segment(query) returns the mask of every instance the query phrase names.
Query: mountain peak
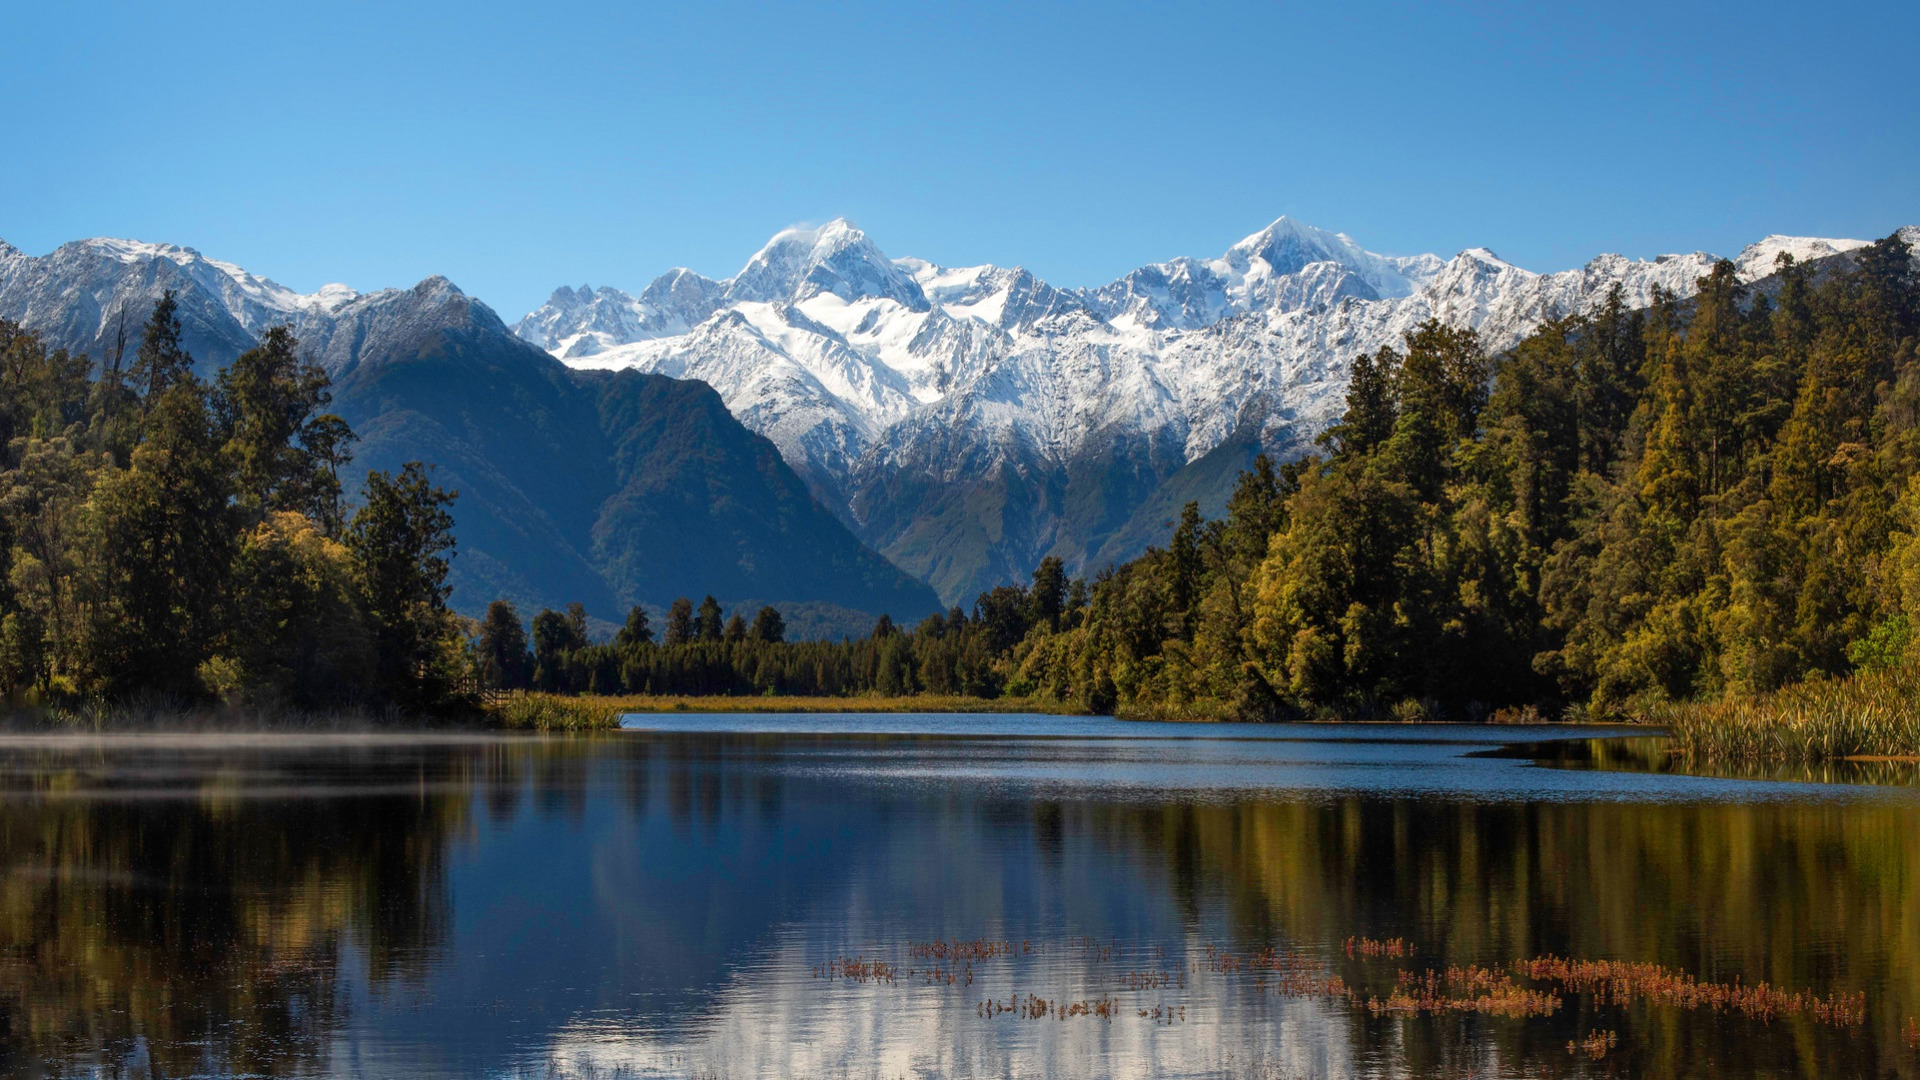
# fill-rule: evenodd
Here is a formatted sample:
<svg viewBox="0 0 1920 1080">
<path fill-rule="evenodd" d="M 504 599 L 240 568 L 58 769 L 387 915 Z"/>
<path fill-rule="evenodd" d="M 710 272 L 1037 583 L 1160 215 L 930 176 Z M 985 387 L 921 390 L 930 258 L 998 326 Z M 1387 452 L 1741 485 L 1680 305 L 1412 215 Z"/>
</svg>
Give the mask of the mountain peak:
<svg viewBox="0 0 1920 1080">
<path fill-rule="evenodd" d="M 423 279 L 409 291 L 417 297 L 439 300 L 465 298 L 466 294 L 445 275 L 435 274 Z"/>
<path fill-rule="evenodd" d="M 927 300 L 910 273 L 895 265 L 856 227 L 842 217 L 821 226 L 792 226 L 776 234 L 729 283 L 727 298 L 732 301 L 795 302 L 826 293 L 850 300 L 888 298 L 914 310 L 927 310 Z"/>
<path fill-rule="evenodd" d="M 1777 258 L 1782 254 L 1790 254 L 1796 262 L 1803 263 L 1867 246 L 1867 241 L 1848 239 L 1827 239 L 1773 234 L 1745 247 L 1733 260 L 1742 279 L 1750 281 L 1764 277 L 1774 272 Z"/>
</svg>

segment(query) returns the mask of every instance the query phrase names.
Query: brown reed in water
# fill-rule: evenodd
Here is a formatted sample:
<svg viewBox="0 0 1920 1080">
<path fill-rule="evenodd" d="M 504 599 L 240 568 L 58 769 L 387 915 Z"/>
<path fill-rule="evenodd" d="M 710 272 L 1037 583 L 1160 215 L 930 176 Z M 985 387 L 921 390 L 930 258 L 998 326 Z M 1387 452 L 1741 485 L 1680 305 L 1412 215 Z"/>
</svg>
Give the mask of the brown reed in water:
<svg viewBox="0 0 1920 1080">
<path fill-rule="evenodd" d="M 1031 994 L 1015 994 L 1005 1002 L 989 999 L 976 1004 L 977 1014 L 988 1018 L 1007 1017 L 1028 1020 L 1055 1018 L 1062 1021 L 1077 1017 L 1091 1017 L 1110 1021 L 1118 1012 L 1119 1002 L 1111 996 L 1068 1002 L 1040 998 Z"/>
<path fill-rule="evenodd" d="M 1513 982 L 1512 977 L 1500 968 L 1466 967 L 1450 967 L 1441 973 L 1430 969 L 1419 974 L 1403 970 L 1397 974 L 1395 990 L 1385 999 L 1353 997 L 1353 1002 L 1376 1016 L 1395 1014 L 1475 1013 L 1510 1018 L 1553 1015 L 1563 1005 L 1560 996 L 1524 988 Z"/>
<path fill-rule="evenodd" d="M 1604 1058 L 1608 1052 L 1616 1047 L 1618 1043 L 1617 1034 L 1611 1030 L 1602 1031 L 1596 1030 L 1589 1033 L 1584 1040 L 1567 1042 L 1567 1050 L 1570 1056 L 1583 1051 L 1595 1062 Z"/>
<path fill-rule="evenodd" d="M 1400 937 L 1382 940 L 1363 937 L 1348 937 L 1344 946 L 1346 954 L 1351 960 L 1357 955 L 1369 958 L 1378 957 L 1397 958 L 1411 956 L 1414 950 L 1411 945 Z"/>
<path fill-rule="evenodd" d="M 1831 1027 L 1858 1028 L 1866 1019 L 1866 995 L 1783 990 L 1766 983 L 1714 983 L 1657 964 L 1607 960 L 1587 961 L 1548 956 L 1502 965 L 1396 970 L 1395 987 L 1384 999 L 1351 987 L 1323 960 L 1303 952 L 1266 948 L 1237 952 L 1209 944 L 1184 967 L 1224 975 L 1247 975 L 1257 991 L 1289 998 L 1318 998 L 1381 1016 L 1471 1013 L 1513 1019 L 1552 1016 L 1564 1008 L 1564 994 L 1587 994 L 1599 1005 L 1628 1006 L 1638 1002 L 1654 1006 L 1736 1013 L 1766 1023 L 1778 1017 L 1804 1017 Z M 974 983 L 973 962 L 1020 961 L 1039 951 L 1030 941 L 957 940 L 909 943 L 908 950 L 916 959 L 935 961 L 929 968 L 905 968 L 865 956 L 839 957 L 813 967 L 814 978 L 893 987 L 904 981 L 959 986 Z M 976 1004 L 980 1016 L 1064 1020 L 1084 1016 L 1111 1021 L 1121 1007 L 1112 995 L 1075 1001 L 1016 994 L 1005 1001 L 990 998 Z M 1119 976 L 1120 989 L 1136 993 L 1187 988 L 1186 970 L 1176 967 L 1126 971 Z M 1413 954 L 1415 948 L 1401 939 L 1349 938 L 1343 948 L 1349 958 Z M 1112 963 L 1127 951 L 1120 943 L 1082 938 L 1068 941 L 1086 959 Z M 1612 1031 L 1596 1031 L 1568 1047 L 1599 1059 L 1619 1041 Z M 1161 1022 L 1185 1021 L 1185 1005 L 1160 1004 L 1135 1008 L 1135 1015 Z M 1920 1020 L 1909 1019 L 1900 1033 L 1909 1044 L 1920 1048 Z M 1517 979 L 1559 985 L 1560 992 L 1523 985 Z M 1143 955 L 1164 959 L 1165 947 L 1150 946 Z"/>
<path fill-rule="evenodd" d="M 1755 984 L 1701 982 L 1690 974 L 1655 964 L 1604 960 L 1577 961 L 1548 956 L 1524 962 L 1519 969 L 1532 980 L 1560 982 L 1568 991 L 1590 993 L 1601 1004 L 1629 1005 L 1637 1000 L 1652 1004 L 1691 1009 L 1707 1008 L 1717 1012 L 1734 1011 L 1764 1022 L 1779 1016 L 1804 1016 L 1833 1027 L 1854 1027 L 1864 1022 L 1866 1011 L 1865 993 L 1818 996 L 1806 991 L 1785 992 L 1764 982 Z"/>
<path fill-rule="evenodd" d="M 834 958 L 825 964 L 815 965 L 811 971 L 815 979 L 836 980 L 860 983 L 895 983 L 899 973 L 897 968 L 883 960 L 869 960 L 859 956 Z"/>
<path fill-rule="evenodd" d="M 980 939 L 966 942 L 950 941 L 909 942 L 908 953 L 912 958 L 952 961 L 969 961 L 1030 955 L 1034 950 L 1030 941 L 1014 942 Z"/>
<path fill-rule="evenodd" d="M 1128 971 L 1119 978 L 1123 989 L 1138 991 L 1173 987 L 1184 989 L 1186 985 L 1184 972 L 1175 973 L 1164 970 L 1152 970 L 1148 971 Z"/>
</svg>

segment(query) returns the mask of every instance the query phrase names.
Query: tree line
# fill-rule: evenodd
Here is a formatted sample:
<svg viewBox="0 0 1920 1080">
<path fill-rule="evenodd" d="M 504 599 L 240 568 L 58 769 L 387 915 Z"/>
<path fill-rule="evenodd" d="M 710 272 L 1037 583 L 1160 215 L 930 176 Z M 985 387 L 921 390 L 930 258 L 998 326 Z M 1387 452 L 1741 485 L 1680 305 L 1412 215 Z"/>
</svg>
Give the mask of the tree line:
<svg viewBox="0 0 1920 1080">
<path fill-rule="evenodd" d="M 638 607 L 612 644 L 587 643 L 583 618 L 541 613 L 530 646 L 511 607 L 496 604 L 478 641 L 486 680 L 570 692 L 1035 695 L 1105 713 L 1257 719 L 1329 717 L 1480 717 L 1500 708 L 1607 717 L 1664 701 L 1717 698 L 1907 661 L 1920 601 L 1920 362 L 1920 302 L 1907 245 L 1896 235 L 1861 250 L 1840 268 L 1799 265 L 1783 254 L 1764 290 L 1742 286 L 1730 261 L 1716 265 L 1687 300 L 1657 293 L 1649 307 L 1631 310 L 1618 289 L 1594 313 L 1552 320 L 1502 355 L 1490 357 L 1475 333 L 1428 321 L 1393 347 L 1354 359 L 1344 414 L 1309 457 L 1277 467 L 1263 455 L 1239 480 L 1223 519 L 1207 520 L 1189 503 L 1165 546 L 1081 580 L 1048 558 L 1027 586 L 1003 586 L 908 630 L 884 620 L 861 641 L 783 642 L 775 613 L 723 623 L 717 603 L 676 602 L 659 641 Z"/>
<path fill-rule="evenodd" d="M 358 507 L 348 506 L 340 479 L 356 437 L 333 412 L 328 375 L 298 356 L 298 342 L 287 327 L 274 327 L 210 382 L 198 376 L 182 341 L 176 301 L 168 291 L 151 310 L 129 363 L 124 344 L 100 361 L 52 348 L 16 323 L 0 320 L 0 692 L 16 705 L 77 700 L 195 702 L 221 699 L 305 710 L 350 705 L 432 710 L 452 702 L 468 672 L 465 634 L 446 606 L 454 495 L 435 487 L 421 464 L 367 475 Z"/>
</svg>

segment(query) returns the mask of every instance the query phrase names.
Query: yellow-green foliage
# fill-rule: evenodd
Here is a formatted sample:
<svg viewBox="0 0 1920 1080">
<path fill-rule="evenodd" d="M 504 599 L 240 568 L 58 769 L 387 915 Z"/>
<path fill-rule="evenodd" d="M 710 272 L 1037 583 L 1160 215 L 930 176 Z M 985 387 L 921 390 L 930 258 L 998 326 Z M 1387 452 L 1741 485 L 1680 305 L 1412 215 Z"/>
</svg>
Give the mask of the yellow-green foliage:
<svg viewBox="0 0 1920 1080">
<path fill-rule="evenodd" d="M 705 713 L 1036 713 L 1070 715 L 1086 711 L 1074 703 L 1034 697 L 999 697 L 989 698 L 925 693 L 901 696 L 856 695 L 842 696 L 757 695 L 753 696 L 683 695 L 596 695 L 556 699 L 581 702 L 616 715 L 638 713 L 700 712 Z"/>
<path fill-rule="evenodd" d="M 1649 719 L 1669 726 L 1679 750 L 1705 761 L 1815 761 L 1857 756 L 1920 756 L 1920 666 L 1905 664 L 1844 679 L 1806 682 L 1768 695 L 1694 704 L 1659 706 L 1649 712 Z"/>
<path fill-rule="evenodd" d="M 558 731 L 610 730 L 618 728 L 623 710 L 603 698 L 577 697 L 521 693 L 485 706 L 486 715 L 500 727 L 517 730 Z"/>
<path fill-rule="evenodd" d="M 271 691 L 288 701 L 321 698 L 328 686 L 363 685 L 370 679 L 375 663 L 355 589 L 352 555 L 345 545 L 325 535 L 311 518 L 291 511 L 271 512 L 241 540 L 233 567 L 240 631 L 232 636 L 237 685 Z M 208 687 L 218 696 L 228 696 L 224 688 Z"/>
</svg>

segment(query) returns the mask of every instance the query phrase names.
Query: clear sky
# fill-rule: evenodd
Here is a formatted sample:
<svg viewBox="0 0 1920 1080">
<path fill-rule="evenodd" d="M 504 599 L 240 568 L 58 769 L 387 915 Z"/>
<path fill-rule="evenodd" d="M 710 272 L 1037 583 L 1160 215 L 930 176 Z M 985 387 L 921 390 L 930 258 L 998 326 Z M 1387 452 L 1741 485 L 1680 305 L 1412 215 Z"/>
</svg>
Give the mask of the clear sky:
<svg viewBox="0 0 1920 1080">
<path fill-rule="evenodd" d="M 444 273 L 513 320 L 562 282 L 638 287 L 675 264 L 723 278 L 782 226 L 848 216 L 888 252 L 949 264 L 1021 264 L 1061 286 L 1099 284 L 1149 260 L 1216 253 L 1281 214 L 1346 233 L 1392 255 L 1483 246 L 1537 271 L 1568 268 L 1602 251 L 1732 250 L 1769 232 L 1868 237 L 1920 219 L 1920 5 L 1912 3 L 1146 4 L 503 4 L 475 0 L 443 5 L 7 4 L 0 8 L 0 237 L 36 255 L 74 238 L 107 235 L 184 243 L 304 290 L 335 279 L 366 290 Z"/>
</svg>

